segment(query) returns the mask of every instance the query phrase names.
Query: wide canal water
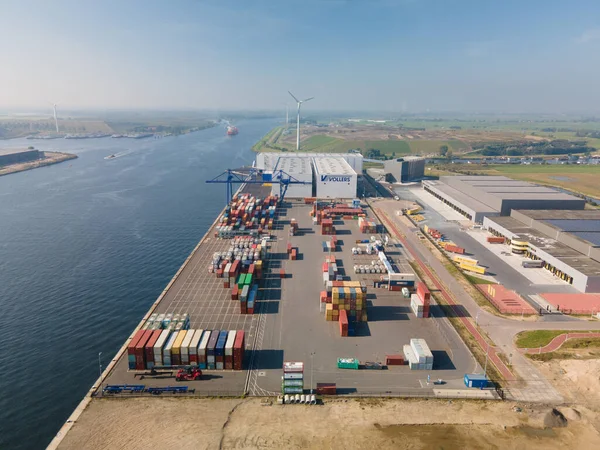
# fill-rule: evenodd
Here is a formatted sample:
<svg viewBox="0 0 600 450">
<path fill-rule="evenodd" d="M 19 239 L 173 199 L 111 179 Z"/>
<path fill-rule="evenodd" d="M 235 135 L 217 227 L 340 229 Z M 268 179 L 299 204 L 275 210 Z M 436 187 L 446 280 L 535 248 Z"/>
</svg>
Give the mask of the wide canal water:
<svg viewBox="0 0 600 450">
<path fill-rule="evenodd" d="M 227 137 L 223 128 L 217 127 L 182 136 L 157 139 L 24 140 L 0 141 L 0 148 L 22 148 L 32 145 L 41 150 L 62 151 L 77 154 L 80 158 L 55 165 L 0 177 L 0 449 L 40 449 L 47 445 L 99 375 L 98 353 L 102 351 L 102 360 L 105 367 L 215 219 L 225 203 L 225 184 L 205 184 L 225 169 L 250 164 L 254 158 L 250 147 L 277 123 L 273 120 L 249 120 L 236 123 L 241 132 L 237 136 Z M 112 153 L 119 157 L 109 160 L 103 159 Z"/>
</svg>

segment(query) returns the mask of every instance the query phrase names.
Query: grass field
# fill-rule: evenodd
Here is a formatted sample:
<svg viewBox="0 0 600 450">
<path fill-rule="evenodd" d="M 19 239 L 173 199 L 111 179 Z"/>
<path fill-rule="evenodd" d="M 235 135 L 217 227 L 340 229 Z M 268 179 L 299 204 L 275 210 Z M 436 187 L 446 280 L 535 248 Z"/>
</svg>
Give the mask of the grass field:
<svg viewBox="0 0 600 450">
<path fill-rule="evenodd" d="M 543 347 L 550 343 L 555 337 L 565 333 L 573 332 L 575 331 L 563 330 L 533 330 L 529 331 L 524 331 L 517 334 L 516 339 L 516 345 L 520 348 L 534 348 Z"/>
<path fill-rule="evenodd" d="M 421 154 L 439 154 L 439 150 L 441 146 L 446 145 L 455 153 L 462 152 L 466 151 L 469 148 L 466 143 L 456 140 L 450 140 L 446 141 L 442 140 L 410 140 L 409 143 L 412 153 Z"/>
<path fill-rule="evenodd" d="M 468 274 L 464 274 L 467 279 L 473 284 L 497 284 L 493 281 L 490 281 L 485 279 L 479 278 L 479 277 Z"/>
</svg>

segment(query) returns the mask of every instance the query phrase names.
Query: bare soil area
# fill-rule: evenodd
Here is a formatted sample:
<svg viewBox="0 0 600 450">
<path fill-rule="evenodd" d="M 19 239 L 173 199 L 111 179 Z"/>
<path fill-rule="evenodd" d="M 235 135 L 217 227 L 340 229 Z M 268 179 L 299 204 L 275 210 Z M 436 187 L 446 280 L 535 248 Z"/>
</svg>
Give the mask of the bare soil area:
<svg viewBox="0 0 600 450">
<path fill-rule="evenodd" d="M 596 412 L 587 409 L 559 408 L 555 411 L 546 406 L 517 405 L 509 402 L 374 399 L 326 400 L 324 405 L 313 406 L 264 404 L 262 399 L 205 399 L 129 398 L 131 399 L 94 399 L 60 445 L 60 449 L 177 449 L 254 448 L 287 449 L 313 448 L 347 449 L 351 448 L 412 449 L 519 449 L 600 448 L 600 436 L 593 424 L 597 419 Z"/>
</svg>

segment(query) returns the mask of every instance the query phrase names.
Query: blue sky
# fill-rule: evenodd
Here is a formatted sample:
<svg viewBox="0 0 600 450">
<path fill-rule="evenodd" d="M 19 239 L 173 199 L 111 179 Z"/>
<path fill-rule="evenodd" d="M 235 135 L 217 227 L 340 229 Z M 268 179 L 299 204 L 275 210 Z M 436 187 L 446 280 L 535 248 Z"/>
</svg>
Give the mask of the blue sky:
<svg viewBox="0 0 600 450">
<path fill-rule="evenodd" d="M 582 112 L 600 111 L 600 1 L 377 0 L 166 1 L 24 1 L 0 0 L 0 107 L 41 107 L 47 100 L 60 101 L 64 108 L 207 108 L 274 109 L 291 100 L 285 91 L 289 90 L 301 97 L 316 96 L 309 108 L 324 110 L 441 111 Z"/>
</svg>

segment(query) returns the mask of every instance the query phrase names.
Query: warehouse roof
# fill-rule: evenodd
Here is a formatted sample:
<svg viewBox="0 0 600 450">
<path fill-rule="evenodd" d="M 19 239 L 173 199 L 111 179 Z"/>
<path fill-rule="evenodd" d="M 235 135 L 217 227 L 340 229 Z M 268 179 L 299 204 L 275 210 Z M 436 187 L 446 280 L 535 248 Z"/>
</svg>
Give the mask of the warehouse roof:
<svg viewBox="0 0 600 450">
<path fill-rule="evenodd" d="M 470 209 L 476 212 L 487 213 L 499 213 L 499 211 L 458 190 L 446 184 L 436 181 L 428 180 L 423 182 L 423 185 L 434 187 L 438 190 Z"/>
<path fill-rule="evenodd" d="M 322 174 L 348 175 L 352 175 L 356 174 L 356 173 L 344 158 L 340 156 L 332 157 L 328 156 L 326 157 L 317 157 L 313 158 L 313 162 L 317 173 Z"/>
<path fill-rule="evenodd" d="M 282 170 L 289 174 L 312 174 L 311 159 L 306 157 L 287 157 L 279 158 L 276 166 L 275 170 Z"/>
</svg>

